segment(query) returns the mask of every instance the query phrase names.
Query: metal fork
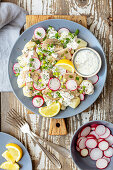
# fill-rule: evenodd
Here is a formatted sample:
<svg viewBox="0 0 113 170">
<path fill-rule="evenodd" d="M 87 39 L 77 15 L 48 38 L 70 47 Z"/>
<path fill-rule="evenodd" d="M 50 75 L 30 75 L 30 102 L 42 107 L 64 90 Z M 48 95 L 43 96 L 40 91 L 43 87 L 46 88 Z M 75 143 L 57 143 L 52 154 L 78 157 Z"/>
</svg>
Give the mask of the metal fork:
<svg viewBox="0 0 113 170">
<path fill-rule="evenodd" d="M 70 157 L 70 153 L 69 150 L 68 150 L 63 147 L 48 141 L 40 137 L 33 133 L 30 129 L 30 127 L 28 123 L 13 109 L 11 109 L 7 114 L 6 122 L 13 126 L 14 127 L 21 130 L 24 133 L 26 133 L 31 136 L 36 143 L 38 143 L 38 144 L 43 151 L 53 163 L 54 164 L 59 168 L 61 168 L 61 164 L 59 160 L 52 154 L 48 151 L 41 145 L 37 139 L 39 139 L 47 144 L 54 149 L 59 153 L 63 155 L 64 156 L 69 158 Z"/>
</svg>

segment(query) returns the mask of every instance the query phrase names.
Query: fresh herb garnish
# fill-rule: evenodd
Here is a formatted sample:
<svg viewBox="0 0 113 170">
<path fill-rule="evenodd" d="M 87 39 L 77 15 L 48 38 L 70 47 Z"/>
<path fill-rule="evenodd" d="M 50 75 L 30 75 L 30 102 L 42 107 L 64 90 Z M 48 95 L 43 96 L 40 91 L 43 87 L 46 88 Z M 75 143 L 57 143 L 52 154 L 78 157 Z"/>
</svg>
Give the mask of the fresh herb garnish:
<svg viewBox="0 0 113 170">
<path fill-rule="evenodd" d="M 42 34 L 39 32 L 37 32 L 37 35 L 41 36 Z"/>
<path fill-rule="evenodd" d="M 79 80 L 79 77 L 76 77 L 76 80 Z"/>
<path fill-rule="evenodd" d="M 79 30 L 77 29 L 74 34 L 76 37 L 79 33 Z"/>
<path fill-rule="evenodd" d="M 44 42 L 47 37 L 46 38 L 46 35 L 43 39 Z"/>
<path fill-rule="evenodd" d="M 71 75 L 69 75 L 69 78 L 73 78 L 73 76 Z"/>
<path fill-rule="evenodd" d="M 77 41 L 78 45 L 81 41 L 79 40 Z"/>
<path fill-rule="evenodd" d="M 59 34 L 57 32 L 55 35 L 56 40 L 57 39 L 59 38 Z"/>
<path fill-rule="evenodd" d="M 20 75 L 20 73 L 16 73 L 15 75 L 16 77 Z"/>
<path fill-rule="evenodd" d="M 33 90 L 33 87 L 28 88 L 31 90 Z"/>
<path fill-rule="evenodd" d="M 30 58 L 30 61 L 34 61 L 34 58 Z"/>
</svg>

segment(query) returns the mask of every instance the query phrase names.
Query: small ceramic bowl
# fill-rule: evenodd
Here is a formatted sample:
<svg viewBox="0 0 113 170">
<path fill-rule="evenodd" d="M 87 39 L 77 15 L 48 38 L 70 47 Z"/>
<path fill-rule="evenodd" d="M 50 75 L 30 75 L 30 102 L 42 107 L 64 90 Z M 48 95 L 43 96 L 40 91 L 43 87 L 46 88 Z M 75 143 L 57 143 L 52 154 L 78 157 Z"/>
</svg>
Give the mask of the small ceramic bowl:
<svg viewBox="0 0 113 170">
<path fill-rule="evenodd" d="M 82 126 L 77 130 L 73 136 L 71 143 L 70 149 L 71 151 L 71 156 L 73 160 L 77 167 L 81 169 L 82 170 L 99 170 L 96 166 L 96 161 L 91 160 L 90 156 L 88 156 L 84 158 L 80 155 L 80 154 L 76 149 L 76 145 L 77 139 L 79 132 L 81 132 L 82 129 L 87 126 L 93 124 L 102 124 L 109 128 L 111 131 L 112 136 L 113 134 L 113 124 L 109 122 L 105 121 L 91 121 L 87 123 Z M 113 168 L 113 157 L 111 157 L 111 162 L 109 164 L 104 170 L 112 170 Z"/>
<path fill-rule="evenodd" d="M 93 49 L 88 47 L 83 47 L 85 48 L 81 48 L 79 49 L 74 53 L 72 59 L 73 57 L 73 63 L 77 74 L 83 77 L 91 77 L 97 74 L 100 70 L 102 63 L 101 57 L 100 56 L 98 52 Z M 89 50 L 97 56 L 98 60 L 98 67 L 96 71 L 91 74 L 87 75 L 83 74 L 77 70 L 77 68 L 74 61 L 75 61 L 75 59 L 77 55 L 81 50 L 88 50 L 89 52 Z"/>
</svg>

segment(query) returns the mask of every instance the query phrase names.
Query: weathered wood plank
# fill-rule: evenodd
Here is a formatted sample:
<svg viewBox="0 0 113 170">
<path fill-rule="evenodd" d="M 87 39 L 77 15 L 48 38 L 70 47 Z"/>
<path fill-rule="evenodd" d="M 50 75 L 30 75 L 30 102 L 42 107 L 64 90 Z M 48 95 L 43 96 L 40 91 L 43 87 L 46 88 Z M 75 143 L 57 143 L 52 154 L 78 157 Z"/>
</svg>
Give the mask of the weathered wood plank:
<svg viewBox="0 0 113 170">
<path fill-rule="evenodd" d="M 71 118 L 68 118 L 66 121 L 68 131 L 68 135 L 63 137 L 55 136 L 57 137 L 49 136 L 48 132 L 50 120 L 41 117 L 36 115 L 26 115 L 26 110 L 24 106 L 20 104 L 20 103 L 12 93 L 1 93 L 1 130 L 5 132 L 9 133 L 22 140 L 26 139 L 25 137 L 15 131 L 5 123 L 6 112 L 13 106 L 22 114 L 31 125 L 32 130 L 41 136 L 49 140 L 59 144 L 64 145 L 69 149 L 70 141 L 75 130 L 79 128 L 79 126 L 90 120 L 102 119 L 109 121 L 113 123 L 113 65 L 113 60 L 112 53 L 113 49 L 112 36 L 112 27 L 110 23 L 108 18 L 112 16 L 112 0 L 83 0 L 85 1 L 75 0 L 45 0 L 3 0 L 6 1 L 12 2 L 21 6 L 28 10 L 29 14 L 42 15 L 71 15 L 87 15 L 88 21 L 88 27 L 93 34 L 98 38 L 104 49 L 106 56 L 108 65 L 108 69 L 107 80 L 104 88 L 100 96 L 94 104 L 88 109 L 85 112 Z M 28 136 L 26 143 L 27 143 L 27 147 L 29 151 L 33 161 L 33 170 L 38 170 L 42 169 L 46 170 L 50 169 L 51 170 L 56 168 L 52 165 L 41 151 L 37 145 L 36 147 L 32 141 Z M 73 164 L 72 160 L 66 159 L 64 161 L 63 157 L 58 154 L 52 150 L 52 151 L 60 160 L 63 166 L 62 170 L 67 169 L 71 170 L 75 169 L 74 162 Z"/>
</svg>

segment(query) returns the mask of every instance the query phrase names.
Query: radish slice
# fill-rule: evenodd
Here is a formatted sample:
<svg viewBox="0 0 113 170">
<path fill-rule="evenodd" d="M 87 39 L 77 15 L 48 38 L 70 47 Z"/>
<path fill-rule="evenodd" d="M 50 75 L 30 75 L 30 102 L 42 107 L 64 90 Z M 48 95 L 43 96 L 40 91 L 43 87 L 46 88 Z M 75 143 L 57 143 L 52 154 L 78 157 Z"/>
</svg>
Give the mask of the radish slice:
<svg viewBox="0 0 113 170">
<path fill-rule="evenodd" d="M 35 96 L 32 100 L 32 102 L 34 106 L 35 107 L 39 108 L 40 107 L 44 104 L 44 98 L 42 96 L 39 95 Z"/>
<path fill-rule="evenodd" d="M 61 34 L 64 32 L 66 32 L 68 35 L 69 31 L 67 28 L 62 28 L 60 29 L 59 29 L 58 33 Z"/>
<path fill-rule="evenodd" d="M 95 133 L 100 136 L 100 135 L 104 135 L 106 131 L 106 127 L 103 125 L 98 125 L 96 128 Z"/>
<path fill-rule="evenodd" d="M 80 100 L 83 101 L 84 99 L 84 94 L 80 94 Z"/>
<path fill-rule="evenodd" d="M 87 146 L 85 146 L 85 143 L 87 139 L 88 138 L 83 138 L 85 139 L 80 140 L 79 144 L 79 148 L 82 149 L 83 149 Z"/>
<path fill-rule="evenodd" d="M 81 132 L 81 136 L 87 136 L 90 132 L 91 129 L 90 126 L 86 126 L 88 127 L 83 128 Z"/>
<path fill-rule="evenodd" d="M 100 169 L 103 169 L 107 167 L 108 165 L 108 163 L 106 159 L 102 158 L 100 160 L 99 158 L 96 162 L 96 167 Z"/>
<path fill-rule="evenodd" d="M 104 151 L 108 149 L 109 145 L 107 141 L 103 140 L 99 142 L 98 146 L 100 150 Z"/>
<path fill-rule="evenodd" d="M 15 63 L 13 66 L 13 70 L 14 74 L 16 74 L 20 73 L 21 68 L 20 67 L 19 63 Z"/>
<path fill-rule="evenodd" d="M 88 79 L 86 80 L 89 80 L 93 83 L 91 84 L 96 84 L 98 82 L 99 78 L 99 76 L 97 75 L 95 75 L 91 77 L 86 78 Z"/>
<path fill-rule="evenodd" d="M 77 139 L 77 145 L 79 145 L 79 142 L 86 137 L 81 137 Z"/>
<path fill-rule="evenodd" d="M 88 138 L 97 138 L 93 135 L 91 134 L 86 137 Z"/>
<path fill-rule="evenodd" d="M 113 148 L 111 147 L 110 147 L 105 151 L 104 152 L 104 156 L 110 158 L 108 157 L 112 157 L 113 155 Z"/>
<path fill-rule="evenodd" d="M 108 141 L 110 145 L 113 145 L 113 135 L 110 135 L 107 139 L 106 137 L 106 141 Z"/>
<path fill-rule="evenodd" d="M 100 138 L 108 138 L 110 135 L 110 131 L 107 127 L 106 130 L 106 131 L 104 135 L 100 135 Z"/>
<path fill-rule="evenodd" d="M 109 164 L 111 160 L 111 159 L 104 156 L 103 158 L 106 159 Z"/>
<path fill-rule="evenodd" d="M 89 150 L 85 148 L 85 149 L 80 150 L 80 153 L 82 157 L 84 157 L 88 156 L 89 151 L 87 151 Z"/>
<path fill-rule="evenodd" d="M 40 91 L 44 90 L 46 87 L 46 85 L 41 86 L 40 82 L 39 84 L 34 82 L 33 85 L 34 89 Z"/>
<path fill-rule="evenodd" d="M 58 78 L 51 78 L 48 83 L 49 90 L 50 89 L 53 91 L 57 91 L 60 87 L 61 86 L 60 81 Z"/>
<path fill-rule="evenodd" d="M 34 36 L 36 39 L 40 39 L 44 38 L 46 33 L 44 29 L 41 27 L 37 27 L 39 28 L 36 28 L 34 32 Z"/>
<path fill-rule="evenodd" d="M 75 80 L 68 80 L 66 83 L 66 88 L 72 91 L 75 91 L 77 88 L 77 84 Z"/>
<path fill-rule="evenodd" d="M 80 152 L 80 148 L 77 146 L 76 145 L 76 149 L 79 153 Z"/>
<path fill-rule="evenodd" d="M 90 155 L 91 159 L 93 160 L 97 160 L 103 157 L 103 153 L 99 148 L 95 148 L 91 150 Z"/>
<path fill-rule="evenodd" d="M 87 147 L 91 149 L 96 148 L 97 144 L 97 140 L 93 138 L 89 139 L 87 139 L 85 144 L 86 146 Z"/>
<path fill-rule="evenodd" d="M 40 68 L 41 64 L 40 60 L 38 58 L 34 57 L 33 58 L 32 56 L 33 60 L 31 63 L 30 71 L 33 70 L 38 70 Z"/>
<path fill-rule="evenodd" d="M 92 131 L 89 133 L 93 135 L 98 139 L 99 139 L 99 136 L 94 132 L 96 131 Z"/>
</svg>

